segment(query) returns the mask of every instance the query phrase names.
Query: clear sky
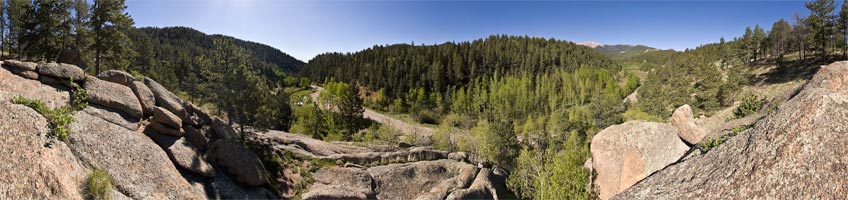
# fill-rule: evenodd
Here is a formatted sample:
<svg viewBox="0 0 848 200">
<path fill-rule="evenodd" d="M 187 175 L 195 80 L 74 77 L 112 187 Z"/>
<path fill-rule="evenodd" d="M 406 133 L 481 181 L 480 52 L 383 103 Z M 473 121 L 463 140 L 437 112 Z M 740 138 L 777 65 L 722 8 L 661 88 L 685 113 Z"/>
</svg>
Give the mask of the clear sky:
<svg viewBox="0 0 848 200">
<path fill-rule="evenodd" d="M 494 34 L 526 35 L 574 41 L 593 41 L 605 44 L 641 44 L 664 49 L 672 48 L 680 50 L 718 41 L 722 36 L 729 40 L 742 34 L 746 26 L 759 24 L 768 30 L 773 22 L 781 18 L 789 20 L 796 11 L 805 17 L 808 13 L 803 1 L 385 1 L 331 1 L 317 0 L 297 1 L 275 0 L 127 0 L 128 11 L 135 21 L 137 27 L 152 26 L 160 27 L 175 26 L 188 26 L 209 34 L 222 34 L 270 45 L 306 62 L 318 54 L 326 52 L 354 52 L 376 45 L 401 43 L 432 44 L 454 41 L 468 41 Z"/>
</svg>

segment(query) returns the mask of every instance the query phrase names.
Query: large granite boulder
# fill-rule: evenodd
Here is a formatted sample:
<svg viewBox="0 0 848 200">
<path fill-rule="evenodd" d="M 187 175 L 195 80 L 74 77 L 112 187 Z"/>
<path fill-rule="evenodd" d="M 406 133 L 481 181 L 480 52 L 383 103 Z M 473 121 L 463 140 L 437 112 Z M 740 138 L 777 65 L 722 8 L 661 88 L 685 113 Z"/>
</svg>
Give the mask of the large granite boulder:
<svg viewBox="0 0 848 200">
<path fill-rule="evenodd" d="M 208 145 L 208 141 L 201 131 L 196 129 L 196 128 L 189 126 L 184 126 L 183 129 L 185 133 L 184 136 L 189 142 L 201 152 L 205 152 L 207 149 Z"/>
<path fill-rule="evenodd" d="M 239 139 L 239 134 L 231 127 L 223 122 L 220 118 L 216 117 L 215 116 L 212 126 L 213 129 L 216 137 L 220 139 L 235 140 Z"/>
<path fill-rule="evenodd" d="M 171 92 L 166 89 L 165 87 L 160 84 L 149 78 L 145 78 L 144 82 L 152 92 L 156 101 L 157 105 L 166 109 L 181 118 L 185 122 L 192 122 L 188 113 L 184 107 L 181 99 Z M 195 123 L 191 125 L 196 125 Z"/>
<path fill-rule="evenodd" d="M 152 121 L 147 127 L 157 132 L 158 133 L 175 136 L 182 136 L 185 134 L 185 130 L 181 128 L 174 128 L 168 125 L 166 125 L 160 122 L 154 121 Z"/>
<path fill-rule="evenodd" d="M 32 62 L 28 62 L 13 60 L 5 60 L 3 63 L 3 65 L 28 71 L 36 71 L 37 69 L 37 63 Z"/>
<path fill-rule="evenodd" d="M 697 144 L 707 135 L 707 131 L 695 124 L 695 119 L 691 107 L 687 104 L 676 109 L 669 120 L 671 125 L 675 126 L 678 130 L 678 136 L 687 143 L 692 145 Z"/>
<path fill-rule="evenodd" d="M 169 111 L 161 107 L 156 107 L 154 110 L 153 116 L 153 120 L 176 129 L 182 127 L 182 121 L 180 118 Z"/>
<path fill-rule="evenodd" d="M 677 135 L 677 128 L 667 124 L 662 123 L 639 121 L 630 121 L 623 124 L 610 126 L 595 135 L 591 142 L 591 151 L 593 166 L 598 175 L 595 183 L 599 190 L 599 198 L 608 199 L 656 171 L 680 159 L 689 148 Z"/>
<path fill-rule="evenodd" d="M 340 167 L 331 167 L 318 170 L 312 174 L 315 182 L 308 188 L 308 192 L 302 195 L 303 199 L 367 199 L 376 195 L 373 186 L 373 180 L 370 174 L 366 171 L 360 168 Z"/>
<path fill-rule="evenodd" d="M 233 176 L 238 183 L 248 186 L 257 186 L 266 183 L 266 176 L 267 172 L 258 156 L 253 152 L 245 148 L 245 146 L 230 140 L 218 140 L 210 146 L 207 152 L 208 160 L 219 165 L 231 175 Z"/>
<path fill-rule="evenodd" d="M 69 126 L 70 134 L 68 143 L 74 155 L 86 165 L 106 170 L 112 175 L 116 189 L 131 198 L 136 199 L 202 199 L 203 195 L 193 189 L 191 185 L 181 176 L 166 154 L 159 146 L 146 136 L 113 124 L 84 112 L 74 112 L 74 120 Z"/>
<path fill-rule="evenodd" d="M 467 188 L 476 177 L 478 170 L 475 166 L 467 163 L 454 161 L 454 160 L 443 159 L 432 161 L 424 161 L 408 163 L 383 165 L 370 168 L 367 170 L 372 176 L 376 185 L 381 190 L 376 198 L 383 199 L 444 199 L 449 193 L 458 189 Z"/>
<path fill-rule="evenodd" d="M 142 118 L 142 110 L 141 105 L 131 89 L 123 85 L 102 80 L 92 77 L 86 79 L 84 87 L 89 96 L 89 102 L 92 103 L 119 110 L 126 113 L 128 115 L 137 118 Z"/>
<path fill-rule="evenodd" d="M 142 107 L 143 113 L 146 117 L 152 115 L 154 110 L 156 106 L 156 103 L 154 95 L 147 86 L 143 83 L 139 81 L 134 81 L 128 85 L 134 93 L 138 99 Z"/>
<path fill-rule="evenodd" d="M 777 110 L 754 125 L 751 129 L 742 132 L 701 156 L 694 157 L 659 171 L 618 195 L 615 199 L 844 199 L 848 191 L 848 168 L 846 164 L 848 160 L 848 97 L 848 62 L 840 61 L 820 68 L 814 76 L 797 95 L 779 106 Z"/>
<path fill-rule="evenodd" d="M 63 79 L 69 79 L 73 81 L 79 81 L 85 79 L 86 75 L 84 71 L 78 67 L 74 65 L 62 63 L 42 63 L 37 66 L 38 71 L 40 74 Z"/>
<path fill-rule="evenodd" d="M 104 71 L 97 75 L 97 79 L 98 78 L 102 80 L 120 84 L 125 86 L 129 86 L 130 84 L 131 83 L 135 81 L 135 78 L 130 74 L 126 72 L 117 70 L 106 70 L 108 71 Z"/>
<path fill-rule="evenodd" d="M 208 163 L 206 161 L 201 153 L 183 137 L 179 137 L 161 134 L 149 131 L 145 131 L 145 134 L 149 137 L 165 151 L 174 164 L 182 168 L 207 177 L 212 177 L 214 173 L 213 167 Z"/>
</svg>

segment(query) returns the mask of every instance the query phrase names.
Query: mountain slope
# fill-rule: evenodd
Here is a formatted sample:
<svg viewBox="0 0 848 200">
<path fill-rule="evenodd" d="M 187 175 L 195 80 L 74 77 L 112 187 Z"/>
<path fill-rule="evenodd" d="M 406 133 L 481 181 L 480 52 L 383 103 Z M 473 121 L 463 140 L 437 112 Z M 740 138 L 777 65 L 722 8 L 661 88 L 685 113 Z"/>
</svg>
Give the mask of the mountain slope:
<svg viewBox="0 0 848 200">
<path fill-rule="evenodd" d="M 654 199 L 659 198 L 676 199 L 681 198 L 712 199 L 719 198 L 744 199 L 757 198 L 822 199 L 841 198 L 847 192 L 845 187 L 848 168 L 845 169 L 846 149 L 841 147 L 847 142 L 845 135 L 848 131 L 844 125 L 848 111 L 845 104 L 848 99 L 845 94 L 848 89 L 843 82 L 843 77 L 848 76 L 848 62 L 844 61 L 821 67 L 813 78 L 791 99 L 778 107 L 774 113 L 755 124 L 753 128 L 743 132 L 705 154 L 670 166 L 646 178 L 617 196 L 616 199 Z"/>
<path fill-rule="evenodd" d="M 609 56 L 615 59 L 623 59 L 632 57 L 643 54 L 649 52 L 658 51 L 660 50 L 655 48 L 642 45 L 627 45 L 620 44 L 616 45 L 600 45 L 595 47 L 594 49 L 601 53 Z"/>
</svg>

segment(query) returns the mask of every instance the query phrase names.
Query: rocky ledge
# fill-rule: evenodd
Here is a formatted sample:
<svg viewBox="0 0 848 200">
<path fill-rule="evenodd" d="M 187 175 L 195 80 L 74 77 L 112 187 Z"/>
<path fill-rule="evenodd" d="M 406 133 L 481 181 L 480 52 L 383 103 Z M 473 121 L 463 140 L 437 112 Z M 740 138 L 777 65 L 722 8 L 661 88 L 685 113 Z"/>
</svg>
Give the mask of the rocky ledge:
<svg viewBox="0 0 848 200">
<path fill-rule="evenodd" d="M 614 197 L 616 199 L 824 199 L 843 199 L 848 192 L 848 178 L 848 148 L 844 148 L 848 142 L 848 96 L 848 61 L 841 61 L 820 68 L 813 78 L 791 99 L 779 106 L 777 110 L 755 124 L 754 127 L 741 133 L 703 155 L 671 165 L 651 175 Z"/>
</svg>

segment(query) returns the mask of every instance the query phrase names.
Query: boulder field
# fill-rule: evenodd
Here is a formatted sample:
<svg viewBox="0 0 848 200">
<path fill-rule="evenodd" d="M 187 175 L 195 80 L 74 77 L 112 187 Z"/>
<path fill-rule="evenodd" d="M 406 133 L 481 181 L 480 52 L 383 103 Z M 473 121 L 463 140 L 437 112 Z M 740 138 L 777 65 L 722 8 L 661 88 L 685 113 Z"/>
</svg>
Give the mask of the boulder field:
<svg viewBox="0 0 848 200">
<path fill-rule="evenodd" d="M 144 79 L 146 83 L 157 87 L 158 93 L 154 93 L 144 83 L 137 81 L 128 73 L 119 71 L 107 71 L 97 77 L 86 75 L 83 70 L 73 65 L 60 63 L 38 63 L 8 60 L 0 64 L 4 70 L 0 70 L 0 113 L 0 133 L 5 139 L 0 141 L 1 156 L 0 175 L 0 199 L 12 198 L 55 199 L 85 199 L 85 180 L 93 169 L 103 169 L 111 175 L 114 186 L 113 196 L 117 199 L 259 199 L 278 198 L 274 194 L 261 186 L 264 182 L 253 180 L 257 175 L 253 174 L 247 179 L 244 174 L 232 172 L 247 168 L 260 173 L 266 173 L 261 161 L 235 163 L 230 160 L 209 158 L 230 158 L 233 151 L 248 155 L 252 153 L 244 145 L 205 132 L 213 132 L 211 120 L 201 120 L 209 115 L 177 97 L 149 78 Z M 63 141 L 50 135 L 51 130 L 46 118 L 32 108 L 12 103 L 13 96 L 42 101 L 48 108 L 57 108 L 71 105 L 73 90 L 86 90 L 89 106 L 81 110 L 70 113 L 74 120 L 67 125 L 70 135 Z M 227 143 L 228 151 L 207 151 L 209 145 Z M 183 132 L 190 129 L 190 135 Z M 182 109 L 189 106 L 191 110 Z"/>
</svg>

